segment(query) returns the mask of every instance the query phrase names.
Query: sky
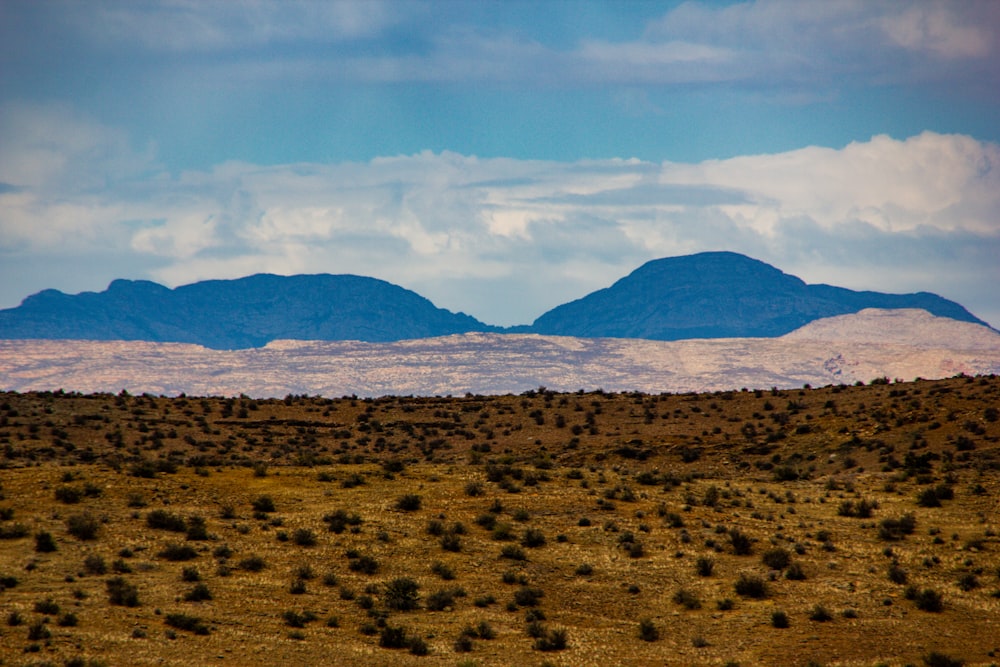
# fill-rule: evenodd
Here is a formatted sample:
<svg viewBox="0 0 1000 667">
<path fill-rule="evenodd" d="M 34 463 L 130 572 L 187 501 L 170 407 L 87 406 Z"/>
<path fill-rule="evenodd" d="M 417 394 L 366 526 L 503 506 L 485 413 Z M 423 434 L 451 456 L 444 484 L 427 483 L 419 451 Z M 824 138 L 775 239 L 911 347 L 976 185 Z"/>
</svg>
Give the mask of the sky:
<svg viewBox="0 0 1000 667">
<path fill-rule="evenodd" d="M 101 291 L 116 278 L 152 280 L 169 286 L 262 273 L 346 273 L 377 277 L 416 291 L 442 307 L 500 325 L 528 324 L 548 309 L 609 285 L 651 259 L 721 249 L 747 254 L 810 282 L 896 293 L 930 291 L 957 301 L 997 328 L 1000 321 L 1000 1 L 765 0 L 734 2 L 539 0 L 314 0 L 3 0 L 0 4 L 0 308 L 11 308 L 38 290 Z"/>
</svg>

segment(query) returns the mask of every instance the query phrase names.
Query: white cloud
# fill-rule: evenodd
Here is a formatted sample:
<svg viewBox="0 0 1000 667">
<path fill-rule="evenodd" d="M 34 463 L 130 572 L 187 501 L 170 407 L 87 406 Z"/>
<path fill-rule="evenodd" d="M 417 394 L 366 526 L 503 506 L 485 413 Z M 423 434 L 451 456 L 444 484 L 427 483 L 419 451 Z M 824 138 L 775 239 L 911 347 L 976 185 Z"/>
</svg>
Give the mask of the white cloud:
<svg viewBox="0 0 1000 667">
<path fill-rule="evenodd" d="M 729 248 L 761 259 L 809 280 L 877 290 L 939 291 L 1000 324 L 1000 302 L 984 286 L 1000 282 L 1000 146 L 959 135 L 922 134 L 901 141 L 882 135 L 838 149 L 816 148 L 688 164 L 620 160 L 556 162 L 495 159 L 431 152 L 352 163 L 262 166 L 232 161 L 204 171 L 167 175 L 113 129 L 40 111 L 4 116 L 0 172 L 14 187 L 0 190 L 0 296 L 9 308 L 30 293 L 52 286 L 73 292 L 94 279 L 47 284 L 43 273 L 24 278 L 14 269 L 30 259 L 60 256 L 104 278 L 150 278 L 174 285 L 210 278 L 230 278 L 255 273 L 354 273 L 382 278 L 419 291 L 439 305 L 500 324 L 526 323 L 554 305 L 607 285 L 650 258 Z"/>
</svg>

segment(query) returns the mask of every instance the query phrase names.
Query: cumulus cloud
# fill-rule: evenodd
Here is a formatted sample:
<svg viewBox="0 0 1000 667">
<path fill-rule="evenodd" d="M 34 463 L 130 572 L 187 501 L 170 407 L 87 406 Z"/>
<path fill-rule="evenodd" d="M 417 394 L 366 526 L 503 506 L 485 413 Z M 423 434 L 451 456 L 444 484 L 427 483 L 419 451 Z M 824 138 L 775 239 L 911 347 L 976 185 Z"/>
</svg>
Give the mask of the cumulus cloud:
<svg viewBox="0 0 1000 667">
<path fill-rule="evenodd" d="M 828 282 L 854 288 L 899 291 L 931 290 L 960 301 L 982 317 L 1000 324 L 1000 305 L 990 287 L 1000 282 L 1000 146 L 965 136 L 925 133 L 901 140 L 881 135 L 837 149 L 810 147 L 778 154 L 746 156 L 688 164 L 616 160 L 566 162 L 521 160 L 426 152 L 353 163 L 262 165 L 234 162 L 173 174 L 160 170 L 148 151 L 137 150 L 115 129 L 42 109 L 4 114 L 0 150 L 0 247 L 0 295 L 8 308 L 40 288 L 83 289 L 83 278 L 22 271 L 31 261 L 78 267 L 88 281 L 147 277 L 173 286 L 208 278 L 230 278 L 255 273 L 352 273 L 380 277 L 421 292 L 440 305 L 497 324 L 528 323 L 548 308 L 609 284 L 648 259 L 724 248 L 754 256 L 813 282 Z"/>
</svg>

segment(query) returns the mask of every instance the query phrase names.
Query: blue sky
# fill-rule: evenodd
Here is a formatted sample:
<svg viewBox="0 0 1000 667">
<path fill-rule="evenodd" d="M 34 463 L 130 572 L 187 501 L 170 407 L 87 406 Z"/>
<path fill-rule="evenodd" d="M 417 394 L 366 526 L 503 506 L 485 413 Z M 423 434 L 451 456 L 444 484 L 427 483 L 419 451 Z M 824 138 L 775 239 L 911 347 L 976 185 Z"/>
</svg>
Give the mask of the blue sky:
<svg viewBox="0 0 1000 667">
<path fill-rule="evenodd" d="M 1000 326 L 1000 8 L 1000 2 L 899 1 L 615 2 L 559 1 L 271 2 L 8 0 L 0 5 L 0 309 L 42 289 L 101 290 L 114 278 L 151 279 L 169 285 L 257 273 L 353 273 L 379 277 L 416 290 L 439 305 L 497 324 L 527 323 L 554 305 L 607 285 L 649 259 L 719 248 L 744 252 L 810 281 L 892 292 L 935 291 Z"/>
</svg>

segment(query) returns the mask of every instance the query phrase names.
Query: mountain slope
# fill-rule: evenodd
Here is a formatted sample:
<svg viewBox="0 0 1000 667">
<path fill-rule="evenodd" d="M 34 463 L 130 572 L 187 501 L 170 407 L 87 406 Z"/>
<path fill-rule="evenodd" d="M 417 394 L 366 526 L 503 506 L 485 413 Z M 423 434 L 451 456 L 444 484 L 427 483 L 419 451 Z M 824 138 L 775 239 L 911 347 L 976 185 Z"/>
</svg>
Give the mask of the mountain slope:
<svg viewBox="0 0 1000 667">
<path fill-rule="evenodd" d="M 377 343 L 493 329 L 473 318 L 435 307 L 429 300 L 411 291 L 378 279 L 348 275 L 301 275 L 289 277 L 261 274 L 235 280 L 211 280 L 170 289 L 152 282 L 115 280 L 105 292 L 70 295 L 50 289 L 27 298 L 19 308 L 0 311 L 0 334 L 1 338 L 116 340 L 195 343 L 214 349 L 257 348 L 277 339 L 359 340 Z"/>
<path fill-rule="evenodd" d="M 656 260 L 647 263 L 609 287 L 553 309 L 539 317 L 528 329 L 533 333 L 585 337 L 609 337 L 675 340 L 699 338 L 754 337 L 775 337 L 788 333 L 816 319 L 857 312 L 866 308 L 920 308 L 938 316 L 986 325 L 958 304 L 929 293 L 898 295 L 856 291 L 825 285 L 810 285 L 763 262 L 733 252 L 707 252 L 694 255 Z"/>
</svg>

